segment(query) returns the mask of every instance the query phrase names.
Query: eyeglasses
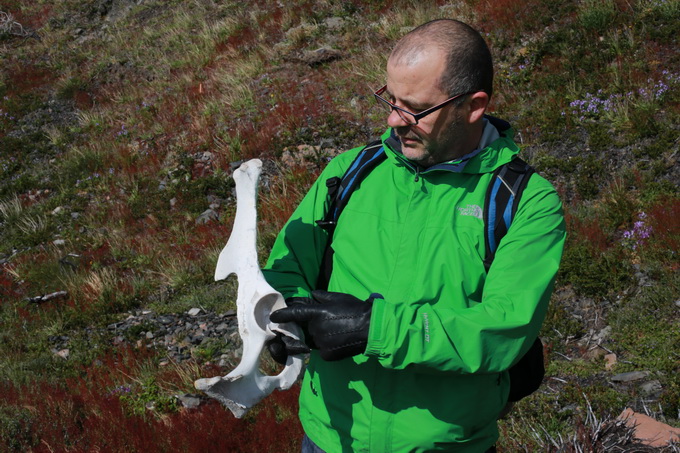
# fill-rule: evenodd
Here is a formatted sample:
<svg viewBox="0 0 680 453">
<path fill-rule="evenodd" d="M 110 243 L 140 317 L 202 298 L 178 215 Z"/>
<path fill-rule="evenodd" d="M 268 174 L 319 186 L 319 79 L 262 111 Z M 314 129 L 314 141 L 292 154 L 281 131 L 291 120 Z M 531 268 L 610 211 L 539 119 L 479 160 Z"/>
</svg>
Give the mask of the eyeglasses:
<svg viewBox="0 0 680 453">
<path fill-rule="evenodd" d="M 379 106 L 386 110 L 390 115 L 393 110 L 396 110 L 401 119 L 410 125 L 417 125 L 419 120 L 424 117 L 444 107 L 453 101 L 461 97 L 474 93 L 471 92 L 460 94 L 450 98 L 443 102 L 437 105 L 417 113 L 413 113 L 397 106 L 381 96 L 386 91 L 387 87 L 386 85 L 374 93 L 375 98 Z"/>
</svg>

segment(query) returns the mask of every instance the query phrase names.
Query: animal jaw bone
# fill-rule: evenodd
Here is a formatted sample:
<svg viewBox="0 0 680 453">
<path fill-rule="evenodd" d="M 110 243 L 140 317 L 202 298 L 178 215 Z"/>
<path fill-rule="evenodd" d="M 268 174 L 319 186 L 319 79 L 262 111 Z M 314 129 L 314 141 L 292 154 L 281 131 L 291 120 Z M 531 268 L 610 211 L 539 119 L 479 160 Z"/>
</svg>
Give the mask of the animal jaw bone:
<svg viewBox="0 0 680 453">
<path fill-rule="evenodd" d="M 259 267 L 256 248 L 257 220 L 256 204 L 257 198 L 257 184 L 263 163 L 256 158 L 241 165 L 233 174 L 236 185 L 237 207 L 233 229 L 230 238 L 219 256 L 215 273 L 215 280 L 222 280 L 235 273 L 238 279 L 237 314 L 240 335 L 243 341 L 243 351 L 241 361 L 237 367 L 226 376 L 200 379 L 194 382 L 195 387 L 224 404 L 237 418 L 241 418 L 248 410 L 276 389 L 285 390 L 291 387 L 301 374 L 303 367 L 303 356 L 289 356 L 285 367 L 281 373 L 275 376 L 264 375 L 259 370 L 259 357 L 267 341 L 275 337 L 274 331 L 278 331 L 296 339 L 300 338 L 299 329 L 293 323 L 280 324 L 270 323 L 269 316 L 272 311 L 285 307 L 284 298 L 267 283 Z"/>
</svg>

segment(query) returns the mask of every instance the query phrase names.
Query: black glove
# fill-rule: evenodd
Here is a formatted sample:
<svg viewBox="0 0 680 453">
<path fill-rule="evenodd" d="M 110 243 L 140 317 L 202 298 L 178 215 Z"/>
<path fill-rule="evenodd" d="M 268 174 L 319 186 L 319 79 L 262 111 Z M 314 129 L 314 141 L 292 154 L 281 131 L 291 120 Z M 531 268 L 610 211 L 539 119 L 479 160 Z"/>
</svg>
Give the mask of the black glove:
<svg viewBox="0 0 680 453">
<path fill-rule="evenodd" d="M 278 363 L 284 365 L 286 364 L 288 356 L 309 353 L 311 348 L 303 340 L 298 340 L 276 331 L 276 337 L 266 343 L 266 346 L 272 358 Z M 292 297 L 285 300 L 287 306 L 303 305 L 305 304 L 314 303 L 312 299 L 304 297 Z"/>
<path fill-rule="evenodd" d="M 311 349 L 302 341 L 293 338 L 276 331 L 276 337 L 269 341 L 266 345 L 271 356 L 274 360 L 280 364 L 285 365 L 289 355 L 295 355 L 309 353 Z"/>
<path fill-rule="evenodd" d="M 331 361 L 339 360 L 363 353 L 366 349 L 372 309 L 372 302 L 375 297 L 383 297 L 373 294 L 368 300 L 364 301 L 348 294 L 317 290 L 311 293 L 317 304 L 295 304 L 272 313 L 270 319 L 275 322 L 295 322 L 308 332 L 308 345 L 312 341 L 318 348 L 321 356 L 324 360 Z"/>
</svg>

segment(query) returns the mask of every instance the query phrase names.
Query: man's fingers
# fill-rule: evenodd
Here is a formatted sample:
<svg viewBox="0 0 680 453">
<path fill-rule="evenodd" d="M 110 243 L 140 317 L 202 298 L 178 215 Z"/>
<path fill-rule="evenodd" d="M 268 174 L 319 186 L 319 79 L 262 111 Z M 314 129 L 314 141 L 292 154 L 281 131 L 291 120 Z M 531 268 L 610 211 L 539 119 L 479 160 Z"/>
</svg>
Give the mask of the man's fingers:
<svg viewBox="0 0 680 453">
<path fill-rule="evenodd" d="M 304 342 L 282 334 L 277 332 L 277 336 L 267 342 L 266 346 L 272 358 L 280 364 L 285 365 L 289 356 L 309 353 L 310 349 Z"/>
<path fill-rule="evenodd" d="M 275 361 L 280 364 L 285 365 L 287 360 L 288 355 L 283 337 L 284 336 L 278 335 L 274 339 L 270 340 L 266 345 L 268 349 L 270 354 Z"/>
<path fill-rule="evenodd" d="M 325 290 L 312 290 L 312 296 L 317 302 L 322 303 L 328 303 L 334 301 L 339 296 L 347 296 L 342 293 L 323 291 Z"/>
<path fill-rule="evenodd" d="M 295 355 L 309 353 L 310 349 L 303 341 L 297 340 L 291 337 L 283 336 L 282 340 L 285 345 L 285 349 L 289 355 Z"/>
<path fill-rule="evenodd" d="M 281 309 L 274 312 L 270 315 L 270 320 L 277 323 L 294 322 L 300 324 L 305 323 L 312 319 L 316 313 L 316 307 L 308 305 L 293 305 L 293 306 Z"/>
<path fill-rule="evenodd" d="M 293 321 L 294 319 L 292 311 L 291 312 L 292 308 L 286 308 L 280 309 L 271 313 L 270 318 L 271 322 L 281 323 Z"/>
<path fill-rule="evenodd" d="M 285 300 L 286 306 L 302 305 L 315 303 L 315 301 L 310 297 L 291 297 L 286 299 Z"/>
</svg>

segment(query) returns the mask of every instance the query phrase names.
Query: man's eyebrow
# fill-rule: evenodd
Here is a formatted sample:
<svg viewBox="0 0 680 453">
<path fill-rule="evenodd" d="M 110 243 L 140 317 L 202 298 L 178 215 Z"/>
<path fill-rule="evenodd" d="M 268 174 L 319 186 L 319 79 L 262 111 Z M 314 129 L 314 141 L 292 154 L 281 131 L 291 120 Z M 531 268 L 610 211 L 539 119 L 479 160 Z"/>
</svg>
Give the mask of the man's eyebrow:
<svg viewBox="0 0 680 453">
<path fill-rule="evenodd" d="M 432 106 L 432 105 L 420 103 L 418 101 L 406 99 L 401 99 L 402 103 L 407 106 L 414 110 L 424 110 Z M 396 99 L 389 89 L 385 89 L 384 95 L 389 99 Z"/>
</svg>

